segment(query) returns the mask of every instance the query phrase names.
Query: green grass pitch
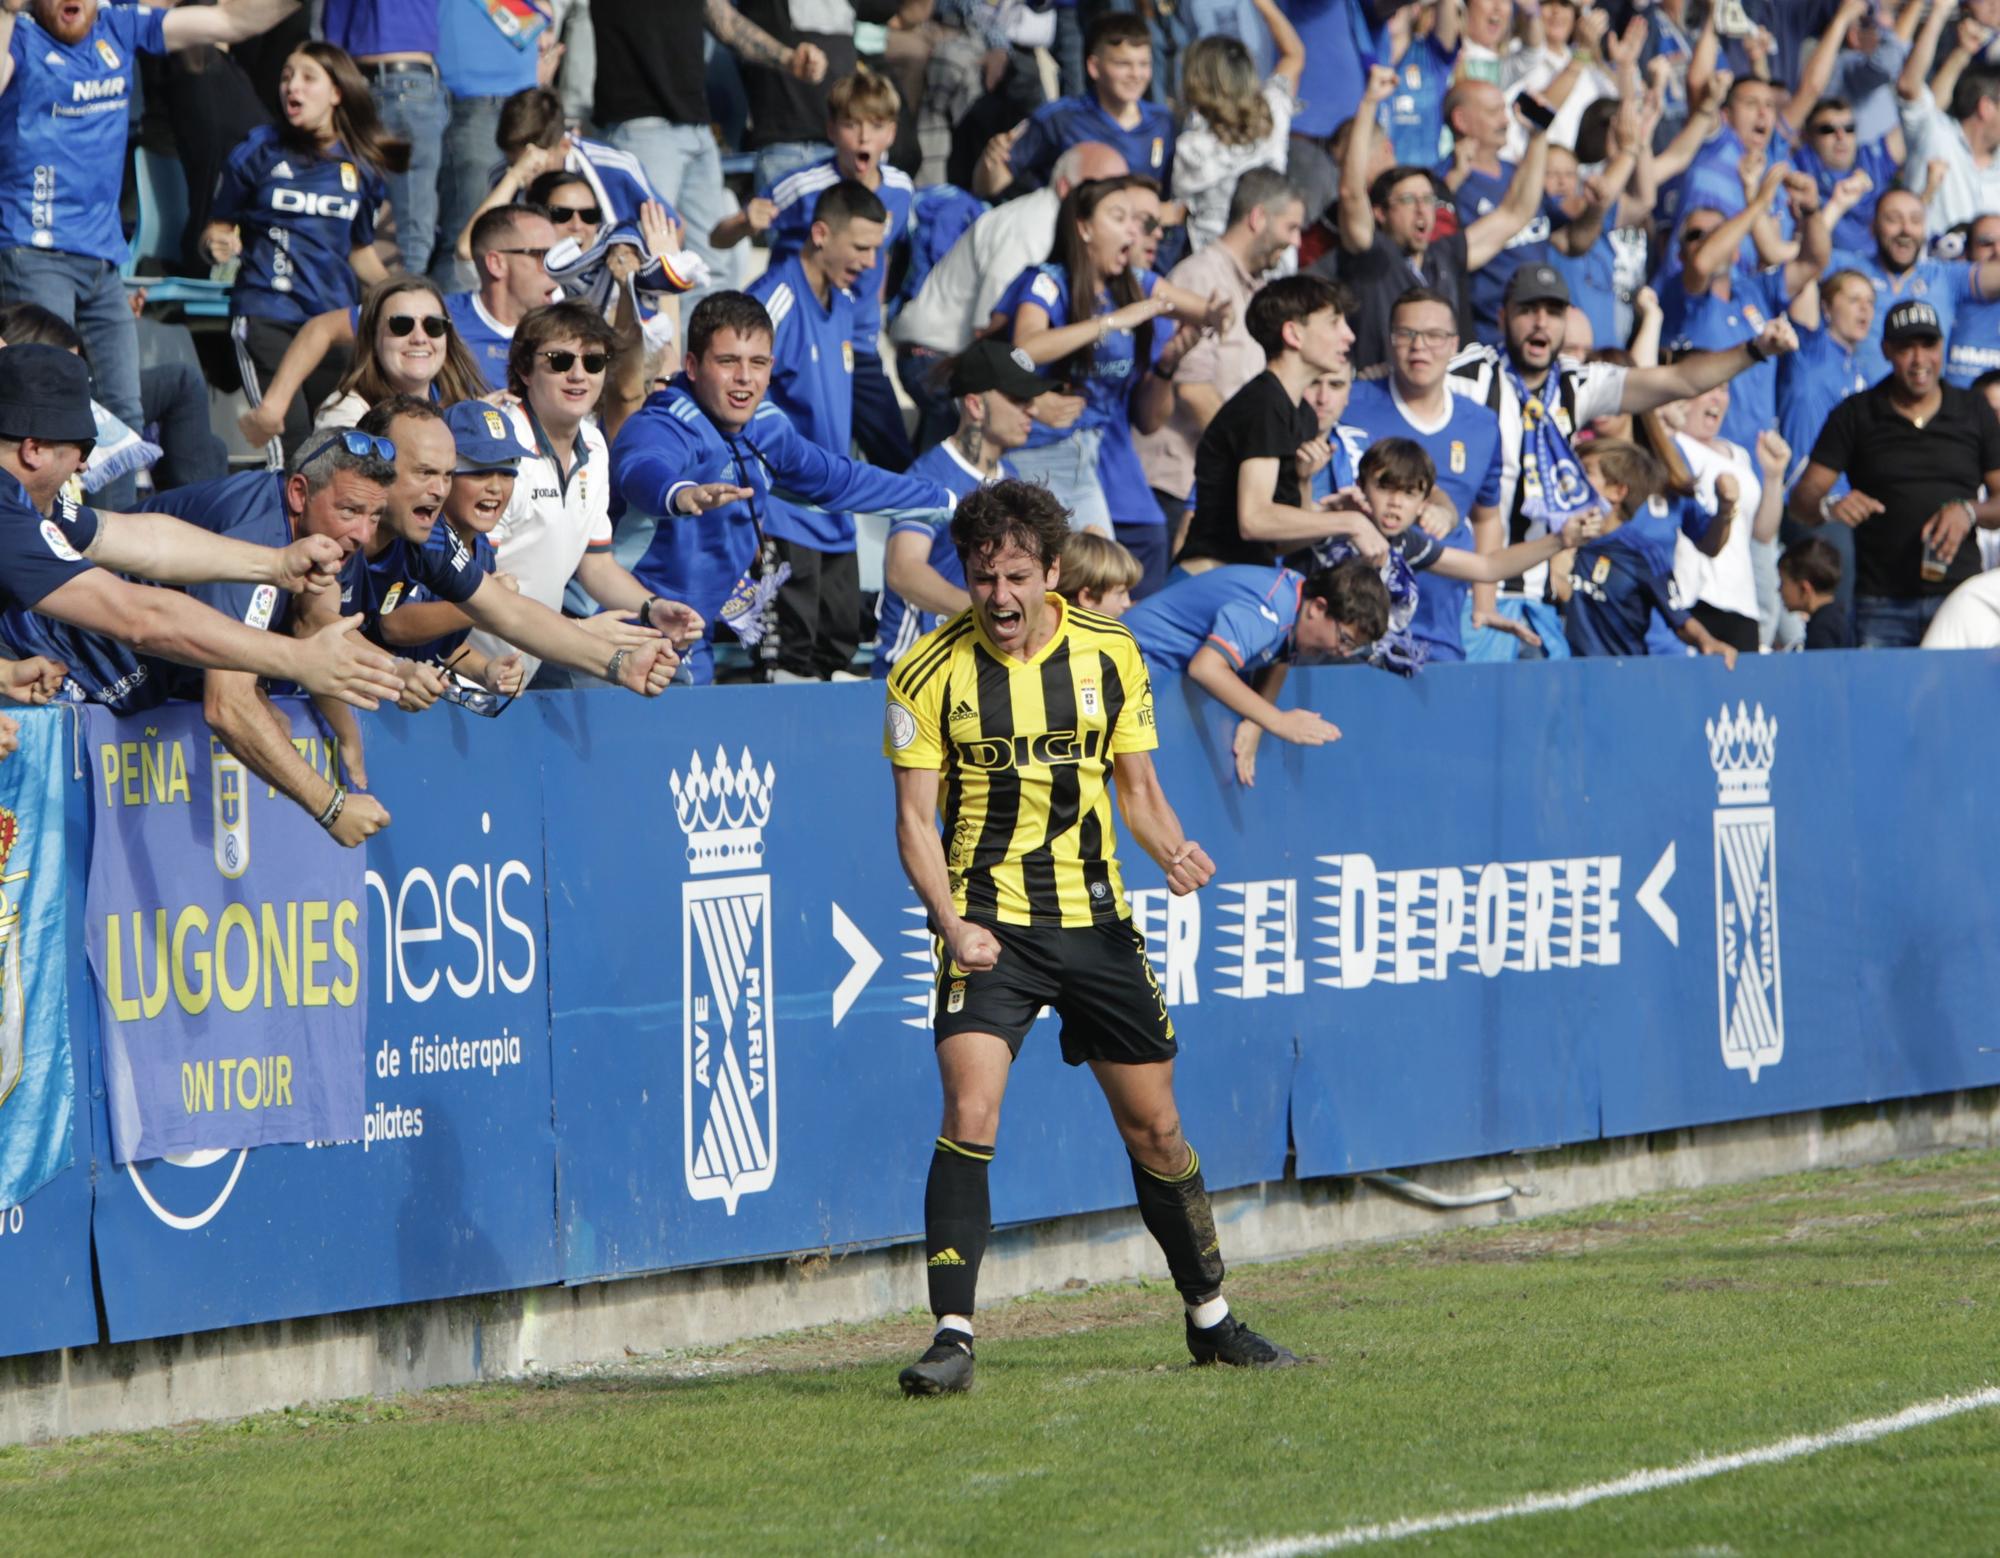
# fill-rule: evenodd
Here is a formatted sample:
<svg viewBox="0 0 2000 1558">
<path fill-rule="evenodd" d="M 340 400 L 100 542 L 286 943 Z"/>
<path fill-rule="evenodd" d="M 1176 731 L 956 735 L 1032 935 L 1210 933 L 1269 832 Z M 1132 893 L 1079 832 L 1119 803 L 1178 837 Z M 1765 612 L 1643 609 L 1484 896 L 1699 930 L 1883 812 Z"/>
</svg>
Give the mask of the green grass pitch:
<svg viewBox="0 0 2000 1558">
<path fill-rule="evenodd" d="M 0 1551 L 16 1554 L 130 1551 L 802 1553 L 1219 1553 L 1372 1523 L 1474 1510 L 1821 1431 L 2000 1383 L 2000 1153 L 1969 1153 L 1643 1200 L 1234 1272 L 1229 1292 L 1247 1320 L 1310 1358 L 1301 1369 L 1250 1375 L 1187 1367 L 1176 1298 L 1164 1281 L 1034 1297 L 982 1314 L 978 1385 L 968 1397 L 903 1401 L 893 1376 L 925 1341 L 923 1318 L 820 1330 L 563 1378 L 264 1416 L 241 1422 L 0 1451 Z M 2000 1549 L 2000 1408 L 1985 1408 L 1875 1441 L 1666 1490 L 1369 1546 L 1368 1551 L 1438 1554 L 1960 1554 Z"/>
</svg>

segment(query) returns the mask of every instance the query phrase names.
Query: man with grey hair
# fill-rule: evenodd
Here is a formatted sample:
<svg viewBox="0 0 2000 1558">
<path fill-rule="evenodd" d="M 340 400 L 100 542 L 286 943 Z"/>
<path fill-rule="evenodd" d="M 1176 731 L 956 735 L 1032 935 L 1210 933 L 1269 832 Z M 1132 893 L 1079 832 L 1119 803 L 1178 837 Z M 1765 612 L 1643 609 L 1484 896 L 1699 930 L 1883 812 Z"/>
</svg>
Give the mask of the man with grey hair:
<svg viewBox="0 0 2000 1558">
<path fill-rule="evenodd" d="M 46 601 L 34 612 L 10 610 L 0 622 L 0 633 L 9 643 L 58 660 L 69 668 L 65 691 L 74 699 L 99 703 L 122 714 L 142 712 L 172 699 L 199 699 L 216 738 L 254 774 L 289 797 L 347 847 L 357 845 L 389 822 L 388 813 L 373 796 L 349 793 L 310 765 L 293 746 L 290 720 L 271 703 L 261 672 L 243 659 L 197 671 L 176 663 L 156 644 L 133 645 L 102 623 L 51 620 Z M 396 468 L 378 440 L 339 430 L 306 439 L 287 471 L 253 471 L 165 492 L 152 501 L 159 518 L 125 518 L 128 527 L 186 529 L 214 548 L 301 548 L 325 554 L 335 569 L 353 556 L 383 518 Z M 272 582 L 188 582 L 185 594 L 257 638 L 281 645 L 302 631 L 293 610 L 293 594 Z M 393 699 L 400 684 L 387 657 L 354 638 L 355 646 L 382 660 L 386 684 L 380 695 Z"/>
<path fill-rule="evenodd" d="M 898 377 L 921 413 L 915 443 L 919 452 L 943 441 L 957 426 L 957 411 L 944 385 L 933 380 L 942 361 L 957 356 L 987 326 L 1004 291 L 1025 268 L 1048 260 L 1054 245 L 1057 212 L 1071 188 L 1090 181 L 1121 176 L 1129 170 L 1121 154 L 1099 142 L 1083 142 L 1067 149 L 1055 162 L 1048 186 L 984 213 L 934 266 L 917 296 L 902 309 L 889 332 L 897 347 Z"/>
<path fill-rule="evenodd" d="M 1200 297 L 1227 297 L 1231 322 L 1227 330 L 1204 336 L 1182 359 L 1173 374 L 1174 408 L 1166 424 L 1151 433 L 1135 433 L 1135 443 L 1149 484 L 1176 542 L 1193 502 L 1195 451 L 1202 433 L 1225 402 L 1265 370 L 1265 354 L 1247 329 L 1248 304 L 1266 274 L 1279 269 L 1299 240 L 1305 217 L 1304 199 L 1282 174 L 1264 167 L 1247 170 L 1237 181 L 1222 236 L 1176 264 L 1166 280 Z"/>
</svg>

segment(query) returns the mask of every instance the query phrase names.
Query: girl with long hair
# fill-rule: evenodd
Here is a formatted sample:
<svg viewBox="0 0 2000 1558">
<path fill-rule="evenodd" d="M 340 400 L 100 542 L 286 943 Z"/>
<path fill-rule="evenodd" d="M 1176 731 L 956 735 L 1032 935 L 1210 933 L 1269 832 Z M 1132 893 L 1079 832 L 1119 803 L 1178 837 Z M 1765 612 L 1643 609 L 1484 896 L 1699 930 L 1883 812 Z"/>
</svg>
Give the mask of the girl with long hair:
<svg viewBox="0 0 2000 1558">
<path fill-rule="evenodd" d="M 1307 55 L 1299 35 L 1274 0 L 1252 0 L 1279 54 L 1272 73 L 1260 82 L 1251 52 L 1241 40 L 1221 34 L 1202 37 L 1189 48 L 1182 65 L 1183 128 L 1176 142 L 1172 188 L 1185 207 L 1189 248 L 1197 250 L 1221 237 L 1237 180 L 1252 167 L 1266 167 L 1283 174 L 1288 168 L 1290 128 Z"/>
<path fill-rule="evenodd" d="M 1147 569 L 1136 599 L 1164 580 L 1169 540 L 1165 518 L 1152 494 L 1132 440 L 1133 423 L 1157 426 L 1171 405 L 1170 373 L 1197 332 L 1226 327 L 1230 307 L 1222 297 L 1204 298 L 1167 282 L 1134 261 L 1149 222 L 1158 229 L 1158 188 L 1150 179 L 1129 175 L 1079 184 L 1061 204 L 1051 261 L 1022 271 L 1002 297 L 994 317 L 1036 366 L 1069 388 L 1073 398 L 1061 409 L 1071 420 L 1061 425 L 1037 418 L 1027 445 L 1008 457 L 1021 476 L 1044 481 L 1072 513 L 1073 527 L 1114 535 Z M 1166 358 L 1167 340 L 1154 322 L 1169 314 L 1181 323 L 1183 339 Z M 1052 410 L 1045 397 L 1037 406 L 1046 415 Z"/>
<path fill-rule="evenodd" d="M 399 275 L 374 284 L 361 307 L 352 362 L 317 415 L 314 428 L 352 426 L 378 401 L 398 392 L 428 398 L 445 407 L 481 396 L 484 385 L 472 356 L 452 325 L 441 290 L 428 278 Z"/>
<path fill-rule="evenodd" d="M 220 177 L 202 249 L 217 263 L 239 259 L 240 267 L 231 298 L 232 332 L 247 397 L 254 408 L 292 337 L 311 317 L 354 305 L 362 284 L 381 282 L 388 272 L 373 247 L 376 213 L 388 196 L 385 175 L 408 167 L 409 147 L 385 134 L 362 73 L 345 51 L 329 43 L 308 40 L 287 57 L 279 80 L 283 124 L 260 126 L 232 153 Z M 282 429 L 270 451 L 275 465 L 306 435 L 312 423 L 306 407 L 324 395 L 345 364 L 336 357 L 322 364 L 316 381 L 283 412 Z"/>
</svg>

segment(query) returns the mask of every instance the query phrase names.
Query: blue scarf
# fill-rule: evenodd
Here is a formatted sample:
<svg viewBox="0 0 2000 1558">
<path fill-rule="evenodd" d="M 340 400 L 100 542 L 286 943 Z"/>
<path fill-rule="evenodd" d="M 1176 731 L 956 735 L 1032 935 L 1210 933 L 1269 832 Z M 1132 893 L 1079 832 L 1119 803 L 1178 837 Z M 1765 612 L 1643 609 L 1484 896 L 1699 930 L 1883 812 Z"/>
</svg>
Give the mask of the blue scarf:
<svg viewBox="0 0 2000 1558">
<path fill-rule="evenodd" d="M 1379 571 L 1389 595 L 1390 607 L 1387 631 L 1366 650 L 1367 663 L 1405 677 L 1415 676 L 1427 660 L 1428 646 L 1408 632 L 1418 601 L 1418 581 L 1401 548 L 1393 545 Z M 1314 571 L 1330 568 L 1360 553 L 1347 537 L 1330 537 L 1314 544 L 1312 554 Z"/>
<path fill-rule="evenodd" d="M 1520 403 L 1523 425 L 1521 463 L 1521 511 L 1524 519 L 1541 524 L 1548 532 L 1559 532 L 1571 517 L 1602 506 L 1569 443 L 1541 396 L 1529 390 L 1510 360 L 1503 365 Z M 1559 383 L 1560 367 L 1552 366 L 1544 390 Z"/>
</svg>

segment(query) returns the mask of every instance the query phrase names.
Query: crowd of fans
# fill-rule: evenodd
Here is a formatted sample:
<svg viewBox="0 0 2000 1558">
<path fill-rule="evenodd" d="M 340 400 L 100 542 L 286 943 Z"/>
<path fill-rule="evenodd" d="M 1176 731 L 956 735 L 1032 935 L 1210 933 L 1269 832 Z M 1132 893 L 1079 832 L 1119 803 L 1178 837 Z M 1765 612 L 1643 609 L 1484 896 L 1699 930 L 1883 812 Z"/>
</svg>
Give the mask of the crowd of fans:
<svg viewBox="0 0 2000 1558">
<path fill-rule="evenodd" d="M 1292 661 L 1362 661 L 1406 677 L 1452 660 L 2000 643 L 2000 331 L 2000 0 L 1193 0 L 1126 11 L 1083 0 L 335 0 L 228 0 L 165 7 L 0 0 L 0 507 L 6 507 L 0 693 L 76 696 L 127 711 L 194 696 L 231 749 L 349 844 L 384 824 L 347 704 L 451 702 L 495 714 L 525 686 L 877 676 L 968 596 L 945 522 L 958 498 L 1005 475 L 1045 482 L 1073 517 L 1064 591 L 1126 621 L 1155 665 L 1186 673 L 1242 717 L 1237 768 L 1249 783 L 1260 736 L 1322 742 L 1333 727 L 1273 700 Z M 229 332 L 190 333 L 128 265 L 139 145 L 169 149 L 187 175 L 189 217 L 172 273 L 228 282 Z M 313 691 L 346 746 L 348 788 L 299 760 L 267 698 L 274 682 Z M 230 473 L 206 401 L 241 388 L 251 468 Z"/>
</svg>

